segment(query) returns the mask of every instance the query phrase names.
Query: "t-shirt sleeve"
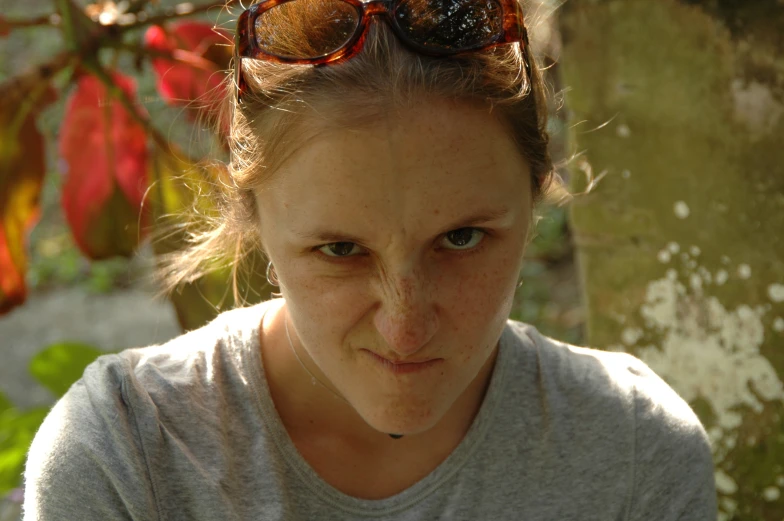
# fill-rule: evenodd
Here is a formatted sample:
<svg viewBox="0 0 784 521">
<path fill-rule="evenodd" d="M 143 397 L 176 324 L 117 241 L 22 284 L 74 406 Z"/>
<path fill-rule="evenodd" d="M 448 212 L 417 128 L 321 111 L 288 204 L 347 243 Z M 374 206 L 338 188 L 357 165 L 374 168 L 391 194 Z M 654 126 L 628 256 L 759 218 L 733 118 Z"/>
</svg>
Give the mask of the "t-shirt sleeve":
<svg viewBox="0 0 784 521">
<path fill-rule="evenodd" d="M 628 521 L 715 521 L 718 516 L 713 460 L 708 437 L 701 423 L 687 403 L 672 390 L 666 383 L 641 361 L 634 359 L 629 369 L 635 377 L 635 469 Z"/>
<path fill-rule="evenodd" d="M 133 405 L 125 390 L 125 373 L 130 370 L 127 362 L 115 354 L 100 357 L 86 369 L 84 374 L 54 406 L 39 429 L 29 450 L 24 475 L 25 488 L 23 521 L 79 520 L 84 521 L 158 521 L 154 492 L 134 416 Z"/>
</svg>

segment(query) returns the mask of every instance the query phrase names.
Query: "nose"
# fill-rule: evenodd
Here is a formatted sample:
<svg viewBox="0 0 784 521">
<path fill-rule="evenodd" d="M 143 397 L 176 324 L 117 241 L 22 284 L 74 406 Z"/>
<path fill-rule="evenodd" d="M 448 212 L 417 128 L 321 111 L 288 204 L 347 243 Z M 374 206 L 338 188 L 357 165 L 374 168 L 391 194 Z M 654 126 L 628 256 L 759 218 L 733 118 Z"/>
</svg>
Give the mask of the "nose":
<svg viewBox="0 0 784 521">
<path fill-rule="evenodd" d="M 439 328 L 438 314 L 432 289 L 423 275 L 411 273 L 389 277 L 385 282 L 381 303 L 374 317 L 374 325 L 385 341 L 388 348 L 402 357 L 411 356 L 427 345 Z"/>
</svg>

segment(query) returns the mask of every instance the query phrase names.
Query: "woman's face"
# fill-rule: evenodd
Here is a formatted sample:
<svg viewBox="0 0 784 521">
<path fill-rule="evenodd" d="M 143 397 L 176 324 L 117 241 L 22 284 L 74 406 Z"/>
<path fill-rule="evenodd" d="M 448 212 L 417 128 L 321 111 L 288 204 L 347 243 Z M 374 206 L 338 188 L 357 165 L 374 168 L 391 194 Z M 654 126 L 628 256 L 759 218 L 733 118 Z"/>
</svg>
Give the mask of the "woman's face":
<svg viewBox="0 0 784 521">
<path fill-rule="evenodd" d="M 380 431 L 407 434 L 423 432 L 436 424 L 490 361 L 511 308 L 532 212 L 529 170 L 504 127 L 483 109 L 463 103 L 429 100 L 419 105 L 389 114 L 361 128 L 325 128 L 293 153 L 257 195 L 264 246 L 276 269 L 291 320 L 292 336 L 308 366 L 340 393 L 369 425 Z M 418 365 L 394 365 L 426 361 Z"/>
</svg>

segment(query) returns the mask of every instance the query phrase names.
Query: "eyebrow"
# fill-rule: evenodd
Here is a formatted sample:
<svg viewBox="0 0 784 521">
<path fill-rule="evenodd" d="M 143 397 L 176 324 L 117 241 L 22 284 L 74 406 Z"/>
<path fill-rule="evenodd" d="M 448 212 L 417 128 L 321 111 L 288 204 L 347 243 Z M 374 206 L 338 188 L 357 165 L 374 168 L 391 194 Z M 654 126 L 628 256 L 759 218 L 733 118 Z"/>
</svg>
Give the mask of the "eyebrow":
<svg viewBox="0 0 784 521">
<path fill-rule="evenodd" d="M 486 223 L 503 219 L 509 217 L 511 213 L 510 208 L 502 207 L 504 208 L 489 210 L 483 210 L 469 216 L 449 225 L 441 233 Z M 294 233 L 301 239 L 327 243 L 336 242 L 348 242 L 360 244 L 367 243 L 361 237 L 325 228 L 321 228 L 311 231 Z"/>
</svg>

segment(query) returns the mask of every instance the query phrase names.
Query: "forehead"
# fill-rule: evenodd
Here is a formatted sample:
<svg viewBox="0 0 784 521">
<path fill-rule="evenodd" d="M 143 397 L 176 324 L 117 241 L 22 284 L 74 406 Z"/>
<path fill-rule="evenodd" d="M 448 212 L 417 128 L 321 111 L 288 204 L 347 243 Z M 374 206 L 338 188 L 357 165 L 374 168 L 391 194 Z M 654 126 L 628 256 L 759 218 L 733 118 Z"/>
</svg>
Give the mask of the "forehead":
<svg viewBox="0 0 784 521">
<path fill-rule="evenodd" d="M 310 128 L 310 135 L 281 165 L 259 195 L 262 213 L 275 212 L 288 223 L 306 217 L 318 220 L 334 218 L 336 213 L 349 214 L 377 225 L 387 219 L 402 221 L 421 218 L 429 212 L 454 214 L 464 207 L 468 212 L 477 207 L 519 207 L 526 211 L 530 210 L 530 177 L 526 163 L 513 141 L 507 128 L 483 107 L 441 100 L 424 103 L 388 112 L 361 125 L 342 126 L 317 122 Z"/>
</svg>

